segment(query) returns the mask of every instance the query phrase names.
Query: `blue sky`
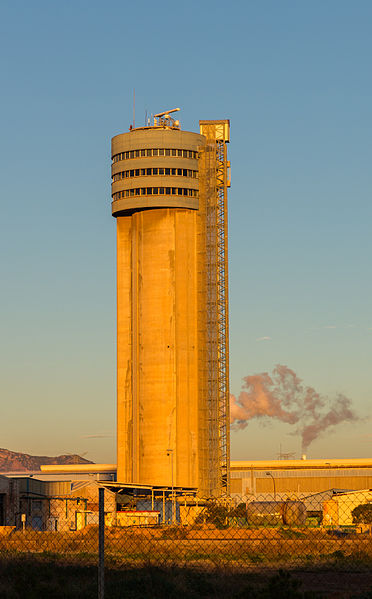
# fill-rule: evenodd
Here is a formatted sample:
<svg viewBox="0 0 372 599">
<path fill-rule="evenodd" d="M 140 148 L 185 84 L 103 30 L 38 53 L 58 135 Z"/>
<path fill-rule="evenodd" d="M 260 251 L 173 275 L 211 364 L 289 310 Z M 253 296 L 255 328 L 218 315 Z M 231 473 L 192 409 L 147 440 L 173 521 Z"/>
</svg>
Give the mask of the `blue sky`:
<svg viewBox="0 0 372 599">
<path fill-rule="evenodd" d="M 136 88 L 136 123 L 143 123 L 145 114 L 180 105 L 182 129 L 198 130 L 198 119 L 230 118 L 232 178 L 229 207 L 231 350 L 231 392 L 239 394 L 243 377 L 285 364 L 319 392 L 331 396 L 339 392 L 349 396 L 363 420 L 357 424 L 343 424 L 311 445 L 308 457 L 371 457 L 370 419 L 372 326 L 371 229 L 371 126 L 372 86 L 370 74 L 372 4 L 366 1 L 316 0 L 307 3 L 285 0 L 174 3 L 77 1 L 3 0 L 0 7 L 1 112 L 0 321 L 1 398 L 0 445 L 14 450 L 46 454 L 79 452 L 96 461 L 114 461 L 115 385 L 115 223 L 110 214 L 110 136 L 127 130 L 132 117 L 132 94 Z M 289 425 L 269 423 L 263 426 L 252 421 L 245 430 L 232 434 L 232 457 L 244 459 L 271 458 L 281 449 L 300 453 L 299 439 Z"/>
</svg>

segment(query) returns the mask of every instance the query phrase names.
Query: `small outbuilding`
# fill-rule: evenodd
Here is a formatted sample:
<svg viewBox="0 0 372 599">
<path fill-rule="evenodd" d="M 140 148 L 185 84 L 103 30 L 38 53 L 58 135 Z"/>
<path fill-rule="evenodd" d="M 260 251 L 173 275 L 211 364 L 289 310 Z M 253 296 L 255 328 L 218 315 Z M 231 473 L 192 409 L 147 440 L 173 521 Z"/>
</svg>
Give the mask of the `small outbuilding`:
<svg viewBox="0 0 372 599">
<path fill-rule="evenodd" d="M 338 494 L 323 503 L 323 526 L 350 526 L 354 524 L 352 514 L 353 509 L 364 504 L 372 503 L 372 489 L 366 489 L 368 490 L 354 491 Z"/>
</svg>

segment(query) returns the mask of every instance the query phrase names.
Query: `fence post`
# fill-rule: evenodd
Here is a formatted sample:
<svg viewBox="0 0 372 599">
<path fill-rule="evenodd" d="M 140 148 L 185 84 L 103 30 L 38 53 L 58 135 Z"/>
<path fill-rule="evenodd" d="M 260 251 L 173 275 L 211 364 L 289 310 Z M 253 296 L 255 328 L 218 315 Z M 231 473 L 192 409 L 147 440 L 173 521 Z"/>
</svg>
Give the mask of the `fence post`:
<svg viewBox="0 0 372 599">
<path fill-rule="evenodd" d="M 99 521 L 98 544 L 98 599 L 104 599 L 104 539 L 105 533 L 104 492 L 104 488 L 99 488 Z"/>
</svg>

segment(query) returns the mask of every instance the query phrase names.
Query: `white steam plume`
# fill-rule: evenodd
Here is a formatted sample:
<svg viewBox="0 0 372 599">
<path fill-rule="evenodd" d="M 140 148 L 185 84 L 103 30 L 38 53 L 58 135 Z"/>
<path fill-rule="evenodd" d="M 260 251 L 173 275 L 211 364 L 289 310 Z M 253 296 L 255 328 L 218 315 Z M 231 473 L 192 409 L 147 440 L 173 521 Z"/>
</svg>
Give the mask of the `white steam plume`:
<svg viewBox="0 0 372 599">
<path fill-rule="evenodd" d="M 333 399 L 318 394 L 313 388 L 304 386 L 301 380 L 294 371 L 283 365 L 276 365 L 271 376 L 267 373 L 251 375 L 244 378 L 243 388 L 238 399 L 231 394 L 230 413 L 232 427 L 236 429 L 245 428 L 249 420 L 271 418 L 297 426 L 296 433 L 302 436 L 302 450 L 306 451 L 309 445 L 322 433 L 329 428 L 346 421 L 352 422 L 359 420 L 352 408 L 350 399 L 340 393 Z"/>
</svg>

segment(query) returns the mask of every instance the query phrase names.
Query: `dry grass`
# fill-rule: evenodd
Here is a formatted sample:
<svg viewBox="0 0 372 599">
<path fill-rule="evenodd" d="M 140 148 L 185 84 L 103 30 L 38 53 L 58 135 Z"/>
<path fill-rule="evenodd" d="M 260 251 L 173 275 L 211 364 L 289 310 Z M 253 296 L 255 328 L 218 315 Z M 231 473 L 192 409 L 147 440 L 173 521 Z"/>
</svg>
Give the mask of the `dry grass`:
<svg viewBox="0 0 372 599">
<path fill-rule="evenodd" d="M 345 537 L 332 536 L 322 529 L 265 528 L 257 529 L 230 528 L 221 530 L 214 527 L 204 525 L 196 527 L 118 528 L 107 528 L 105 540 L 106 562 L 114 566 L 128 565 L 140 567 L 145 564 L 151 564 L 155 566 L 192 566 L 196 568 L 231 568 L 243 570 L 312 567 L 328 565 L 334 569 L 347 568 L 351 571 L 368 569 L 372 567 L 372 537 L 360 535 Z M 0 539 L 0 555 L 16 555 L 21 553 L 25 555 L 50 554 L 59 555 L 64 561 L 89 564 L 96 563 L 98 548 L 98 528 L 90 525 L 81 531 L 64 533 L 56 532 L 16 531 Z"/>
</svg>

